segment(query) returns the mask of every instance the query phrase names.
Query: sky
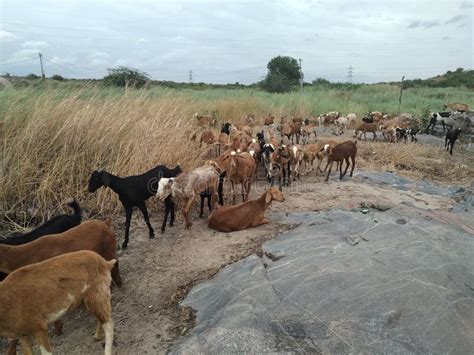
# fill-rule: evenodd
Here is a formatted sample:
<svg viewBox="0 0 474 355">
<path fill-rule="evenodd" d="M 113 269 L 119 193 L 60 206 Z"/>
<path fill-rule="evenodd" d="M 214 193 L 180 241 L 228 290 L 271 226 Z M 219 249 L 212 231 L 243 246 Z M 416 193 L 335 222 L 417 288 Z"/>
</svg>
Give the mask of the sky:
<svg viewBox="0 0 474 355">
<path fill-rule="evenodd" d="M 266 65 L 271 58 L 280 55 L 301 58 L 305 81 L 323 78 L 333 81 L 348 81 L 349 66 L 353 68 L 353 82 L 399 81 L 404 74 L 407 79 L 432 77 L 460 67 L 474 69 L 473 34 L 474 0 L 265 0 L 257 1 L 187 0 L 0 0 L 0 74 L 25 75 L 31 73 L 40 74 L 38 53 L 42 52 L 46 76 L 57 74 L 70 78 L 101 78 L 107 73 L 107 69 L 119 66 L 129 66 L 148 73 L 153 79 L 188 82 L 191 69 L 193 82 L 232 83 L 237 82 L 248 84 L 261 80 L 267 72 Z"/>
</svg>

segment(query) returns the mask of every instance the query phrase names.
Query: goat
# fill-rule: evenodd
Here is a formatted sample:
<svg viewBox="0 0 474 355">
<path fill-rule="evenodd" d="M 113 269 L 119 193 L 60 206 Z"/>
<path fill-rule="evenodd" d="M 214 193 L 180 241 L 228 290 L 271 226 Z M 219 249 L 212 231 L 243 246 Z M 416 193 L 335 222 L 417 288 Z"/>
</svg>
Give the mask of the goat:
<svg viewBox="0 0 474 355">
<path fill-rule="evenodd" d="M 247 201 L 251 186 L 256 173 L 257 165 L 254 158 L 250 153 L 244 152 L 238 152 L 232 151 L 229 153 L 225 154 L 219 158 L 217 162 L 221 169 L 227 172 L 226 177 L 230 180 L 234 205 L 236 201 L 235 184 L 241 184 L 242 188 L 242 198 L 243 202 Z"/>
<path fill-rule="evenodd" d="M 448 149 L 450 154 L 452 157 L 452 153 L 454 145 L 454 144 L 462 130 L 460 129 L 462 128 L 455 128 L 457 129 L 452 129 L 447 131 L 445 138 L 445 148 L 447 151 Z"/>
<path fill-rule="evenodd" d="M 248 145 L 247 150 L 247 152 L 251 154 L 254 158 L 257 164 L 257 166 L 261 159 L 261 149 L 260 144 L 256 139 L 252 139 L 252 142 Z"/>
<path fill-rule="evenodd" d="M 309 119 L 307 124 L 306 122 L 301 128 L 301 133 L 302 143 L 305 144 L 309 142 L 311 138 L 311 135 L 314 134 L 314 137 L 316 141 L 317 139 L 317 134 L 316 125 L 312 124 L 309 123 Z"/>
<path fill-rule="evenodd" d="M 113 175 L 105 171 L 95 171 L 91 174 L 88 187 L 88 192 L 93 193 L 102 186 L 109 187 L 117 194 L 124 208 L 126 216 L 125 229 L 125 238 L 121 248 L 126 249 L 129 242 L 129 230 L 133 207 L 138 207 L 142 213 L 149 230 L 149 238 L 154 238 L 154 231 L 150 223 L 147 209 L 145 201 L 156 194 L 159 182 L 162 177 L 169 178 L 174 177 L 183 172 L 178 164 L 173 170 L 163 165 L 159 165 L 148 172 L 141 175 L 131 176 L 121 178 Z M 171 199 L 165 200 L 165 214 L 161 230 L 163 233 L 165 231 L 166 223 L 169 213 L 171 212 L 170 226 L 173 226 L 175 217 L 174 205 Z"/>
<path fill-rule="evenodd" d="M 201 127 L 214 126 L 217 122 L 216 118 L 212 116 L 204 115 L 200 115 L 197 113 L 195 113 L 194 117 L 197 121 L 197 125 Z"/>
<path fill-rule="evenodd" d="M 275 145 L 271 144 L 264 144 L 263 148 L 262 149 L 262 160 L 264 164 L 265 168 L 265 175 L 269 183 L 270 181 L 271 183 L 272 164 L 271 157 L 272 155 L 275 151 Z"/>
<path fill-rule="evenodd" d="M 18 234 L 10 236 L 4 239 L 0 239 L 0 244 L 13 245 L 19 245 L 31 242 L 45 235 L 57 234 L 65 231 L 80 224 L 82 219 L 80 206 L 75 199 L 67 204 L 75 211 L 72 215 L 64 214 L 59 215 L 52 218 L 30 232 L 23 234 Z"/>
<path fill-rule="evenodd" d="M 16 246 L 4 245 L 0 245 L 0 271 L 7 274 L 23 266 L 31 264 L 63 254 L 81 250 L 91 250 L 96 252 L 107 260 L 116 259 L 116 239 L 115 234 L 110 227 L 111 219 L 105 221 L 91 220 L 84 222 L 77 226 L 59 234 L 44 236 L 26 244 Z M 117 262 L 112 271 L 112 278 L 115 284 L 120 287 L 122 283 Z"/>
<path fill-rule="evenodd" d="M 265 118 L 264 125 L 272 125 L 274 123 L 275 117 L 276 116 L 270 115 L 269 115 Z"/>
<path fill-rule="evenodd" d="M 443 105 L 443 109 L 445 109 L 449 108 L 454 111 L 464 112 L 468 112 L 469 111 L 469 107 L 467 104 L 459 103 L 448 103 Z"/>
<path fill-rule="evenodd" d="M 433 130 L 437 124 L 441 123 L 443 127 L 443 131 L 445 131 L 447 126 L 451 129 L 452 129 L 455 123 L 454 119 L 451 117 L 452 113 L 450 112 L 439 112 L 435 113 L 431 113 L 430 121 L 427 128 L 427 132 L 429 132 L 431 126 L 431 130 Z"/>
<path fill-rule="evenodd" d="M 371 111 L 373 112 L 369 112 L 366 114 L 374 120 L 372 121 L 377 123 L 382 121 L 383 119 L 383 113 L 378 111 Z M 369 123 L 371 122 L 366 122 Z"/>
<path fill-rule="evenodd" d="M 232 126 L 232 124 L 228 122 L 224 123 L 223 123 L 221 127 L 221 133 L 226 133 L 224 134 L 230 135 L 231 130 Z"/>
<path fill-rule="evenodd" d="M 336 126 L 338 135 L 342 135 L 343 134 L 345 129 L 348 127 L 349 123 L 350 122 L 348 118 L 343 116 L 339 116 L 334 122 Z"/>
<path fill-rule="evenodd" d="M 174 178 L 161 178 L 158 183 L 158 187 L 156 195 L 160 200 L 164 200 L 171 196 L 172 199 L 177 198 L 184 201 L 182 212 L 185 219 L 186 227 L 188 229 L 193 225 L 189 218 L 189 214 L 193 204 L 198 195 L 204 191 L 208 191 L 211 196 L 211 211 L 216 207 L 218 184 L 219 176 L 222 172 L 219 166 L 213 161 L 207 161 L 204 165 L 195 169 L 190 172 L 181 174 Z"/>
<path fill-rule="evenodd" d="M 300 171 L 299 169 L 304 157 L 304 151 L 301 145 L 295 144 L 297 145 L 293 145 L 289 148 L 290 156 L 290 165 L 294 165 L 294 178 L 299 178 L 300 176 Z"/>
<path fill-rule="evenodd" d="M 214 144 L 216 141 L 217 140 L 213 132 L 208 130 L 202 132 L 199 141 L 199 148 L 201 148 L 203 143 L 208 144 L 206 145 Z"/>
<path fill-rule="evenodd" d="M 11 273 L 0 285 L 0 335 L 15 339 L 20 339 L 22 349 L 24 354 L 33 354 L 31 336 L 39 346 L 42 354 L 52 354 L 52 349 L 49 341 L 47 327 L 49 322 L 57 322 L 65 314 L 75 309 L 84 303 L 88 311 L 98 319 L 94 340 L 101 340 L 105 332 L 105 355 L 111 355 L 113 342 L 113 324 L 111 308 L 110 272 L 115 266 L 116 260 L 105 261 L 102 257 L 91 251 L 77 251 L 52 258 L 47 260 L 23 267 Z M 9 354 L 16 354 L 16 340 L 10 346 Z"/>
<path fill-rule="evenodd" d="M 211 190 L 207 189 L 204 191 L 200 192 L 200 212 L 199 217 L 202 218 L 203 216 L 204 207 L 205 201 L 207 198 L 207 203 L 209 210 L 209 212 L 212 212 L 212 195 Z M 222 206 L 224 205 L 223 194 L 223 185 L 224 179 L 226 175 L 225 171 L 219 175 L 219 180 L 217 190 L 219 204 Z"/>
<path fill-rule="evenodd" d="M 328 155 L 328 161 L 329 169 L 325 181 L 328 181 L 331 172 L 333 161 L 339 162 L 340 180 L 344 177 L 348 169 L 349 165 L 349 157 L 352 162 L 350 177 L 354 176 L 353 175 L 353 171 L 355 167 L 355 159 L 357 152 L 357 148 L 356 141 L 347 141 L 337 145 L 334 147 L 329 146 L 327 149 Z M 342 170 L 342 166 L 345 159 L 346 163 L 346 167 L 343 174 Z"/>
<path fill-rule="evenodd" d="M 395 130 L 396 137 L 396 141 L 398 142 L 403 139 L 404 143 L 407 143 L 407 132 L 408 130 L 404 128 L 396 127 Z"/>
<path fill-rule="evenodd" d="M 280 145 L 271 156 L 272 167 L 271 176 L 271 186 L 273 186 L 275 177 L 278 176 L 279 184 L 279 188 L 281 192 L 282 189 L 282 181 L 284 186 L 288 187 L 290 182 L 290 164 L 291 158 L 289 148 L 285 145 Z"/>
<path fill-rule="evenodd" d="M 258 199 L 245 202 L 237 205 L 221 207 L 210 215 L 208 219 L 208 224 L 209 228 L 223 232 L 228 232 L 237 231 L 266 224 L 270 222 L 269 220 L 265 218 L 265 212 L 273 200 L 283 202 L 284 198 L 283 193 L 274 187 L 271 187 L 264 192 Z"/>
<path fill-rule="evenodd" d="M 372 132 L 373 134 L 373 141 L 375 141 L 377 137 L 376 133 L 377 129 L 377 125 L 374 123 L 362 123 L 354 132 L 353 137 L 356 138 L 361 139 L 363 133 L 364 137 L 364 140 L 366 140 L 366 132 Z M 359 137 L 358 134 L 359 132 L 361 132 Z"/>
</svg>

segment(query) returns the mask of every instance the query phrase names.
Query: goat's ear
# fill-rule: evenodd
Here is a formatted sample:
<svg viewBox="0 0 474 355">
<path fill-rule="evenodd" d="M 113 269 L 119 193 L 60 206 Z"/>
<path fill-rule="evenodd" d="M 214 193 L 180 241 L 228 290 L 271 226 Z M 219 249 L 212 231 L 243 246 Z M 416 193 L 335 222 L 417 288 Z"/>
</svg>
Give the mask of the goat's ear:
<svg viewBox="0 0 474 355">
<path fill-rule="evenodd" d="M 271 202 L 272 198 L 272 192 L 269 190 L 267 190 L 266 197 L 265 196 L 265 201 L 267 204 Z"/>
<path fill-rule="evenodd" d="M 102 171 L 101 174 L 102 181 L 104 186 L 108 187 L 109 186 L 111 181 L 110 177 L 106 172 Z"/>
</svg>

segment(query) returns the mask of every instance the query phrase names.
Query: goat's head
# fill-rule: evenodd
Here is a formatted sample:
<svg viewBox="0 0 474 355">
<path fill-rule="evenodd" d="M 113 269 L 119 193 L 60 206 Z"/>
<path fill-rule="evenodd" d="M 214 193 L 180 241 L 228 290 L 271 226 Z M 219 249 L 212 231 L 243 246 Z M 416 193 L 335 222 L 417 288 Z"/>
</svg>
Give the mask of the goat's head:
<svg viewBox="0 0 474 355">
<path fill-rule="evenodd" d="M 110 178 L 109 174 L 104 171 L 99 171 L 95 170 L 97 171 L 93 171 L 90 177 L 88 187 L 88 191 L 91 193 L 95 192 L 98 189 L 103 186 L 109 186 L 110 182 Z"/>
<path fill-rule="evenodd" d="M 183 172 L 179 164 L 177 165 L 172 169 L 171 168 L 171 173 L 175 176 L 177 176 L 181 174 Z"/>
<path fill-rule="evenodd" d="M 223 123 L 221 127 L 221 133 L 227 133 L 225 134 L 230 135 L 231 129 L 233 127 L 231 123 L 227 122 L 225 123 Z"/>
<path fill-rule="evenodd" d="M 273 144 L 266 144 L 263 146 L 262 153 L 265 158 L 269 159 L 271 155 L 275 150 Z"/>
<path fill-rule="evenodd" d="M 158 187 L 156 195 L 160 200 L 163 200 L 171 194 L 171 189 L 174 183 L 174 178 L 161 178 L 158 183 Z"/>
<path fill-rule="evenodd" d="M 205 163 L 205 165 L 212 166 L 216 171 L 219 175 L 222 174 L 223 170 L 218 164 L 216 161 L 212 160 L 207 160 Z"/>
<path fill-rule="evenodd" d="M 264 134 L 262 130 L 260 133 L 259 131 L 256 135 L 257 138 L 260 142 L 264 141 Z"/>
<path fill-rule="evenodd" d="M 284 193 L 274 186 L 272 187 L 270 187 L 266 192 L 265 201 L 267 204 L 272 203 L 270 202 L 274 200 L 279 202 L 283 202 L 286 200 L 285 199 L 283 194 Z"/>
</svg>

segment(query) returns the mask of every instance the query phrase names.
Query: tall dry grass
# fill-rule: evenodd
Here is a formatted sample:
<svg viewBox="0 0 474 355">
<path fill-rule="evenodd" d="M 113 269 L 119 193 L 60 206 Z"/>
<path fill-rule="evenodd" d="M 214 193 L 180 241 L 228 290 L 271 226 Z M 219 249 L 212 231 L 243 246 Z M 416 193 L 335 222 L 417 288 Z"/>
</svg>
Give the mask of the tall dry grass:
<svg viewBox="0 0 474 355">
<path fill-rule="evenodd" d="M 0 222 L 10 219 L 26 226 L 32 218 L 43 219 L 66 209 L 65 201 L 71 197 L 77 198 L 90 215 L 117 213 L 121 208 L 116 195 L 109 189 L 100 189 L 96 194 L 88 194 L 87 189 L 89 174 L 96 169 L 104 169 L 116 175 L 123 176 L 142 173 L 159 164 L 173 166 L 179 163 L 185 169 L 193 168 L 204 160 L 207 148 L 199 149 L 188 141 L 184 132 L 185 128 L 192 126 L 193 114 L 216 111 L 220 119 L 237 123 L 246 114 L 252 112 L 262 119 L 268 112 L 279 116 L 285 114 L 312 113 L 324 106 L 313 107 L 319 101 L 308 94 L 302 99 L 291 95 L 250 94 L 244 91 L 182 92 L 171 90 L 152 91 L 142 90 L 121 91 L 104 89 L 99 87 L 86 87 L 79 90 L 5 90 L 0 93 L 0 143 L 2 147 L 0 154 L 1 167 L 0 182 Z M 360 142 L 358 167 L 398 171 L 402 171 L 420 178 L 430 176 L 461 180 L 474 172 L 454 162 L 436 148 L 422 146 Z M 349 112 L 350 102 L 339 102 Z M 332 97 L 335 93 L 329 92 L 327 97 Z"/>
</svg>

